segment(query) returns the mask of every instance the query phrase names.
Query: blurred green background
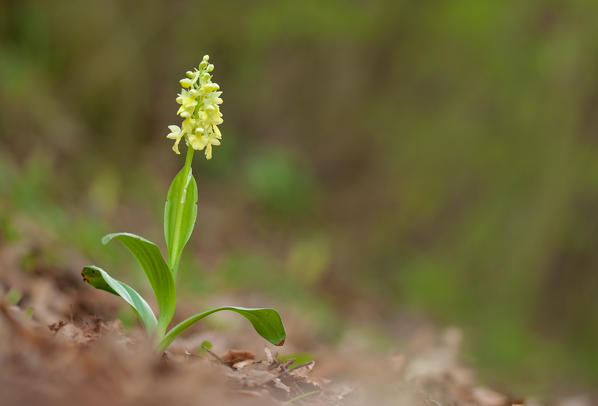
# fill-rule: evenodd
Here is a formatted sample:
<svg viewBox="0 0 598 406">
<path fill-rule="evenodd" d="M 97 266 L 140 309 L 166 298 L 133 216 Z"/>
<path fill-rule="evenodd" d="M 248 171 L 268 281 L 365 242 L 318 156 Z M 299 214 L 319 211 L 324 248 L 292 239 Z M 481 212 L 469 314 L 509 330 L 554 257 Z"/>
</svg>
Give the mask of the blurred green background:
<svg viewBox="0 0 598 406">
<path fill-rule="evenodd" d="M 214 79 L 224 90 L 223 144 L 214 151 L 214 160 L 194 163 L 201 195 L 198 224 L 185 259 L 185 283 L 194 292 L 257 291 L 313 319 L 323 343 L 341 345 L 342 330 L 352 324 L 369 326 L 382 336 L 375 345 L 395 344 L 402 325 L 413 317 L 465 328 L 465 354 L 485 379 L 522 391 L 565 390 L 598 385 L 598 43 L 598 3 L 587 1 L 404 1 L 400 0 L 342 1 L 139 1 L 5 0 L 0 3 L 0 226 L 4 240 L 18 239 L 23 233 L 14 219 L 25 215 L 53 231 L 53 242 L 44 244 L 47 259 L 67 267 L 70 263 L 49 246 L 69 245 L 100 264 L 121 261 L 98 242 L 103 232 L 127 230 L 161 242 L 161 213 L 167 185 L 183 162 L 166 139 L 167 125 L 176 123 L 178 79 L 207 52 L 216 66 Z"/>
</svg>

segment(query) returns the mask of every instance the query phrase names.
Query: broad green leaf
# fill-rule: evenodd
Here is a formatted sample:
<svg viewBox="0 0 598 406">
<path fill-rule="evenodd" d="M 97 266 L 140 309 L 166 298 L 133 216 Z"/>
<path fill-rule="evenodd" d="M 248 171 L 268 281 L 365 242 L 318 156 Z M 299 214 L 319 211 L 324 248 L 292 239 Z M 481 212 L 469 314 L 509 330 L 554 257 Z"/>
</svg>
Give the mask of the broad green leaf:
<svg viewBox="0 0 598 406">
<path fill-rule="evenodd" d="M 168 250 L 168 260 L 170 268 L 175 276 L 177 271 L 178 266 L 182 252 L 192 233 L 196 221 L 198 196 L 197 185 L 192 173 L 190 166 L 185 165 L 172 181 L 167 196 L 164 212 L 164 230 L 165 238 Z"/>
<path fill-rule="evenodd" d="M 147 277 L 154 292 L 159 309 L 158 326 L 158 335 L 163 335 L 174 314 L 176 302 L 176 293 L 173 275 L 165 262 L 159 249 L 156 244 L 139 236 L 128 233 L 113 233 L 103 237 L 102 242 L 106 244 L 115 237 L 132 252 L 142 267 Z"/>
<path fill-rule="evenodd" d="M 248 319 L 258 334 L 274 345 L 283 345 L 286 338 L 286 333 L 280 317 L 277 311 L 273 309 L 263 308 L 258 308 L 254 309 L 248 308 L 227 306 L 223 307 L 214 308 L 192 316 L 181 322 L 171 329 L 162 340 L 157 348 L 162 351 L 168 347 L 177 336 L 196 322 L 213 313 L 225 310 L 233 311 L 243 316 Z"/>
<path fill-rule="evenodd" d="M 93 266 L 85 266 L 82 271 L 82 275 L 85 282 L 98 289 L 104 290 L 122 298 L 131 306 L 148 331 L 153 331 L 157 326 L 157 322 L 156 318 L 147 302 L 135 290 L 125 283 L 112 278 L 109 274 L 99 267 Z"/>
</svg>

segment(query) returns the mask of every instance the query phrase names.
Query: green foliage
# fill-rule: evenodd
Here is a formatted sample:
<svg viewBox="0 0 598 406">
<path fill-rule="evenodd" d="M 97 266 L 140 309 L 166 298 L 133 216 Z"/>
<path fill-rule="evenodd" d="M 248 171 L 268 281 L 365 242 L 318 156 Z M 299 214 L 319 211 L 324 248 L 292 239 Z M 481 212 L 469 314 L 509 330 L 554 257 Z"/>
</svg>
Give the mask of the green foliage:
<svg viewBox="0 0 598 406">
<path fill-rule="evenodd" d="M 197 350 L 197 355 L 200 355 L 207 352 L 208 350 L 212 349 L 213 345 L 212 342 L 208 341 L 209 340 L 204 340 L 200 345 L 198 351 Z"/>
<path fill-rule="evenodd" d="M 311 361 L 315 359 L 314 355 L 309 353 L 295 353 L 293 354 L 288 354 L 278 355 L 278 359 L 283 362 L 292 359 L 293 361 L 291 364 L 287 365 L 287 368 L 291 368 L 297 365 L 306 363 Z"/>
<path fill-rule="evenodd" d="M 95 266 L 88 266 L 83 269 L 82 274 L 84 281 L 97 289 L 100 289 L 121 297 L 131 306 L 145 327 L 149 331 L 153 331 L 157 328 L 158 323 L 148 303 L 135 290 L 125 283 L 112 278 L 109 274 L 100 268 Z"/>
<path fill-rule="evenodd" d="M 191 167 L 185 166 L 175 177 L 169 189 L 164 210 L 164 230 L 165 238 L 168 250 L 169 265 L 175 276 L 176 275 L 181 254 L 192 233 L 195 223 L 197 212 L 197 206 L 198 194 L 196 181 L 192 174 Z"/>
<path fill-rule="evenodd" d="M 4 298 L 5 302 L 9 305 L 13 306 L 18 304 L 22 297 L 22 292 L 14 288 L 11 288 L 6 294 Z"/>
<path fill-rule="evenodd" d="M 220 82 L 237 102 L 226 106 L 231 118 L 222 126 L 227 137 L 227 160 L 200 161 L 202 190 L 222 199 L 205 199 L 201 208 L 211 215 L 224 200 L 232 209 L 213 223 L 208 215 L 201 222 L 202 233 L 217 221 L 220 231 L 209 251 L 223 260 L 216 271 L 202 276 L 202 290 L 230 289 L 232 277 L 237 288 L 264 291 L 293 304 L 311 319 L 326 316 L 321 328 L 342 332 L 337 315 L 323 314 L 331 308 L 345 309 L 346 295 L 328 289 L 328 281 L 366 298 L 374 294 L 381 306 L 408 307 L 444 323 L 456 324 L 465 328 L 465 351 L 482 369 L 512 388 L 525 384 L 555 387 L 550 383 L 578 375 L 598 386 L 598 306 L 593 305 L 598 284 L 596 239 L 598 196 L 597 121 L 595 111 L 598 60 L 597 1 L 488 1 L 411 2 L 403 0 L 266 2 L 182 2 L 173 8 L 161 0 L 147 0 L 137 8 L 118 0 L 89 2 L 22 0 L 0 3 L 0 216 L 15 225 L 23 214 L 50 229 L 66 245 L 76 247 L 90 257 L 106 259 L 116 269 L 127 264 L 123 249 L 102 253 L 96 237 L 110 231 L 100 219 L 119 219 L 121 211 L 97 214 L 97 205 L 110 207 L 85 190 L 109 163 L 119 178 L 118 207 L 136 205 L 144 225 L 161 215 L 163 202 L 153 198 L 175 156 L 155 157 L 157 126 L 172 122 L 173 114 L 162 107 L 164 80 L 195 60 L 200 46 L 229 61 Z M 274 145 L 312 170 L 319 185 L 305 205 L 302 194 L 289 199 L 283 187 L 265 193 L 250 183 L 248 169 Z M 297 260 L 288 261 L 291 278 L 281 271 L 281 247 L 290 247 L 313 231 L 326 233 L 331 243 L 331 265 L 321 271 L 326 286 L 293 283 Z M 240 263 L 238 252 L 270 264 L 266 269 Z M 267 225 L 272 215 L 293 225 L 283 232 Z M 296 206 L 312 208 L 319 216 L 304 215 Z M 506 336 L 525 345 L 498 342 Z M 218 24 L 195 24 L 198 16 Z M 552 380 L 537 377 L 552 370 Z M 496 329 L 514 334 L 495 335 Z M 143 157 L 131 165 L 131 156 Z"/>
<path fill-rule="evenodd" d="M 163 351 L 184 331 L 199 320 L 215 312 L 226 310 L 234 311 L 249 320 L 256 332 L 273 344 L 282 345 L 286 337 L 284 327 L 277 311 L 273 309 L 254 309 L 228 306 L 211 309 L 190 317 L 177 325 L 166 333 L 167 328 L 174 314 L 176 303 L 176 295 L 174 275 L 184 246 L 189 238 L 195 222 L 196 212 L 197 188 L 190 169 L 192 152 L 188 152 L 188 158 L 183 169 L 174 179 L 169 189 L 165 212 L 165 235 L 172 254 L 170 259 L 175 268 L 169 268 L 156 244 L 132 233 L 117 233 L 109 234 L 102 238 L 104 245 L 116 237 L 134 255 L 140 264 L 154 292 L 159 310 L 159 315 L 157 321 L 147 302 L 130 286 L 113 278 L 103 270 L 95 266 L 88 266 L 83 269 L 82 274 L 84 281 L 94 287 L 119 296 L 130 304 L 148 331 L 156 335 L 157 350 Z"/>
<path fill-rule="evenodd" d="M 148 331 L 155 335 L 156 348 L 161 352 L 165 350 L 175 338 L 196 322 L 212 313 L 224 310 L 234 311 L 247 319 L 261 336 L 275 345 L 282 345 L 286 337 L 284 327 L 277 311 L 270 309 L 254 309 L 227 306 L 211 309 L 190 317 L 166 332 L 175 312 L 176 302 L 175 278 L 182 251 L 190 237 L 194 227 L 197 213 L 197 185 L 192 173 L 191 165 L 193 157 L 194 149 L 206 149 L 206 158 L 211 160 L 211 145 L 219 145 L 219 143 L 200 142 L 206 129 L 200 126 L 200 131 L 193 127 L 191 132 L 182 133 L 176 136 L 175 152 L 179 153 L 178 143 L 184 136 L 188 146 L 185 164 L 172 181 L 168 191 L 164 212 L 164 234 L 169 253 L 169 266 L 165 261 L 157 245 L 142 237 L 129 233 L 113 233 L 102 237 L 102 243 L 106 244 L 113 239 L 117 239 L 135 256 L 142 268 L 153 290 L 158 306 L 159 314 L 157 319 L 146 301 L 132 288 L 126 284 L 113 278 L 103 270 L 95 266 L 88 266 L 82 269 L 83 280 L 94 287 L 122 297 L 132 307 Z M 189 100 L 176 99 L 182 106 L 178 113 L 182 112 L 186 121 L 193 117 L 194 127 L 199 124 L 208 126 L 216 139 L 220 139 L 220 132 L 215 125 L 222 123 L 220 111 L 214 107 L 221 103 L 217 85 L 210 82 L 209 72 L 213 70 L 213 65 L 207 65 L 208 57 L 205 55 L 199 71 L 186 73 L 189 78 L 181 81 L 183 88 L 192 87 L 198 81 L 203 85 L 202 89 L 194 89 L 194 94 L 184 93 Z M 200 95 L 199 90 L 203 91 L 200 105 L 197 99 Z M 196 107 L 200 110 L 198 115 Z"/>
<path fill-rule="evenodd" d="M 173 317 L 176 305 L 176 292 L 173 274 L 168 267 L 162 256 L 159 249 L 156 244 L 136 235 L 128 233 L 113 233 L 102 238 L 102 243 L 106 244 L 114 238 L 118 239 L 121 243 L 127 247 L 136 258 L 140 264 L 150 284 L 155 295 L 159 310 L 158 325 L 158 334 L 162 335 Z"/>
<path fill-rule="evenodd" d="M 258 334 L 259 334 L 271 343 L 278 346 L 283 345 L 286 338 L 286 334 L 278 312 L 273 309 L 268 309 L 262 308 L 254 309 L 239 307 L 226 306 L 211 309 L 194 315 L 179 323 L 168 332 L 158 346 L 158 349 L 163 350 L 180 334 L 196 322 L 213 313 L 225 310 L 229 310 L 237 313 L 248 319 Z"/>
</svg>

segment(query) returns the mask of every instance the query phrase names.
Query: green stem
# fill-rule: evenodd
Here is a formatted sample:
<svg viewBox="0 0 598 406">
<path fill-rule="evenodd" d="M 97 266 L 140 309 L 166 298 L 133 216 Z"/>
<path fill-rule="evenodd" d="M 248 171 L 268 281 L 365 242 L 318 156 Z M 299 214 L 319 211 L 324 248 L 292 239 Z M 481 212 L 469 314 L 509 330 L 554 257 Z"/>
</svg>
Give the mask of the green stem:
<svg viewBox="0 0 598 406">
<path fill-rule="evenodd" d="M 186 158 L 184 166 L 184 177 L 186 180 L 186 186 L 189 183 L 191 174 L 191 165 L 194 153 L 194 149 L 188 144 Z M 176 248 L 179 244 L 179 241 L 181 234 L 180 230 L 182 222 L 183 216 L 183 210 L 177 210 L 177 213 L 175 221 L 175 225 L 174 240 L 172 246 Z M 177 275 L 178 267 L 181 255 L 179 255 L 177 260 L 173 261 L 175 252 L 172 252 L 169 261 L 175 280 Z M 178 204 L 182 204 L 179 201 Z"/>
<path fill-rule="evenodd" d="M 184 166 L 189 172 L 191 168 L 192 157 L 193 159 L 194 150 L 192 147 L 188 146 L 187 149 L 185 164 Z"/>
</svg>

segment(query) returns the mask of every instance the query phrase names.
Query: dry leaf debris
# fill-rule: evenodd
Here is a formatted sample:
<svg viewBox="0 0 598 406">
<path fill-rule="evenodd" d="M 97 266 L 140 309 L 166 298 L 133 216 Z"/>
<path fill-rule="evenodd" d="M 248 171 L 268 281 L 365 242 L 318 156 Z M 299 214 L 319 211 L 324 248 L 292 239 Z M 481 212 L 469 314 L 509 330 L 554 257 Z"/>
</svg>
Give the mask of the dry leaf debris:
<svg viewBox="0 0 598 406">
<path fill-rule="evenodd" d="M 247 350 L 206 351 L 200 356 L 197 351 L 205 337 L 187 337 L 161 357 L 155 355 L 140 328 L 125 332 L 116 317 L 116 303 L 79 283 L 77 272 L 39 265 L 24 273 L 20 268 L 18 259 L 23 247 L 12 249 L 0 245 L 0 390 L 3 405 L 58 405 L 79 403 L 89 405 L 214 405 L 323 405 L 488 406 L 543 405 L 532 400 L 524 402 L 519 399 L 476 384 L 473 371 L 460 361 L 461 332 L 457 329 L 447 329 L 435 343 L 429 343 L 415 351 L 399 351 L 384 357 L 366 354 L 345 354 L 337 349 L 329 349 L 318 356 L 318 361 L 312 361 L 295 365 L 293 359 L 282 361 L 268 346 L 260 357 Z M 593 406 L 592 399 L 581 396 L 564 399 L 554 406 Z M 23 295 L 16 305 L 7 305 L 3 296 L 12 288 L 19 290 Z M 223 337 L 211 332 L 210 340 L 226 342 Z"/>
</svg>

